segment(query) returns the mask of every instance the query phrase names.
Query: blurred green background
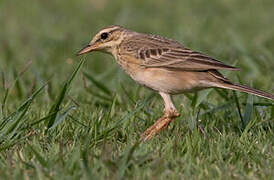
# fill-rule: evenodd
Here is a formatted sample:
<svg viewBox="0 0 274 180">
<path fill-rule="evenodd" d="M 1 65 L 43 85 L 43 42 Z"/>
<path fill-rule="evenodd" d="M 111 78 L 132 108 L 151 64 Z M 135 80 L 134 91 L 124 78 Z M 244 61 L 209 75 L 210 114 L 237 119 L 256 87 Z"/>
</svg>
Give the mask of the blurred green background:
<svg viewBox="0 0 274 180">
<path fill-rule="evenodd" d="M 29 89 L 31 78 L 48 80 L 51 76 L 53 83 L 63 82 L 71 68 L 79 60 L 74 54 L 90 41 L 92 37 L 99 29 L 112 24 L 121 25 L 137 31 L 162 35 L 179 41 L 187 47 L 206 53 L 228 64 L 235 64 L 242 69 L 241 78 L 246 84 L 253 83 L 255 87 L 269 91 L 273 90 L 274 70 L 273 54 L 274 50 L 274 27 L 273 23 L 274 15 L 274 3 L 270 0 L 256 0 L 252 1 L 244 0 L 221 0 L 205 1 L 201 0 L 187 1 L 148 0 L 142 1 L 81 0 L 77 1 L 72 0 L 60 1 L 20 0 L 6 1 L 1 0 L 0 5 L 0 24 L 1 30 L 0 37 L 1 59 L 0 63 L 1 71 L 5 73 L 8 79 L 13 69 L 20 70 L 28 61 L 32 60 L 31 68 L 33 72 L 29 72 L 24 79 L 24 89 Z M 116 66 L 111 56 L 95 54 L 88 56 L 88 61 L 85 66 L 87 70 L 98 75 Z M 114 76 L 106 80 L 106 85 L 118 78 Z"/>
<path fill-rule="evenodd" d="M 144 108 L 120 126 L 112 129 L 113 134 L 108 136 L 103 147 L 93 145 L 103 142 L 95 138 L 91 146 L 86 137 L 93 139 L 93 135 L 116 123 L 125 115 L 136 109 L 138 102 L 142 102 L 152 92 L 139 86 L 122 71 L 111 56 L 99 52 L 83 56 L 86 60 L 81 70 L 87 73 L 111 91 L 111 95 L 104 94 L 100 88 L 86 78 L 88 89 L 84 87 L 83 77 L 80 73 L 73 82 L 62 106 L 65 109 L 73 104 L 77 105 L 77 110 L 71 113 L 74 118 L 78 118 L 79 124 L 71 122 L 66 114 L 66 121 L 51 134 L 45 133 L 43 121 L 29 129 L 19 130 L 20 137 L 9 136 L 13 140 L 5 144 L 5 138 L 1 132 L 0 144 L 1 150 L 0 174 L 5 174 L 6 178 L 32 177 L 49 178 L 75 178 L 88 177 L 93 174 L 108 178 L 148 178 L 152 177 L 191 178 L 199 179 L 208 178 L 273 178 L 274 159 L 273 122 L 274 109 L 273 104 L 253 109 L 253 115 L 251 119 L 255 124 L 254 132 L 239 140 L 241 121 L 234 104 L 222 109 L 224 104 L 233 97 L 232 91 L 221 91 L 223 97 L 216 93 L 210 93 L 210 98 L 201 100 L 202 113 L 207 110 L 221 107 L 222 112 L 202 117 L 201 125 L 213 140 L 204 139 L 204 132 L 189 131 L 187 124 L 189 118 L 181 117 L 182 121 L 177 121 L 170 132 L 155 138 L 151 143 L 137 148 L 133 145 L 141 133 L 161 115 L 163 106 L 161 99 L 158 96 L 148 108 Z M 18 111 L 18 107 L 33 92 L 48 81 L 46 89 L 35 101 L 32 107 L 24 117 L 26 125 L 47 115 L 65 81 L 76 67 L 82 57 L 77 57 L 75 53 L 88 43 L 96 32 L 106 26 L 116 24 L 140 32 L 156 34 L 177 40 L 187 47 L 207 54 L 227 64 L 242 68 L 240 72 L 223 72 L 229 79 L 263 90 L 274 93 L 274 0 L 269 0 L 121 0 L 0 0 L 0 83 L 1 117 L 2 121 L 13 112 Z M 197 111 L 192 114 L 192 107 L 197 107 L 188 99 L 178 96 L 175 100 L 183 115 L 196 116 Z M 244 113 L 249 107 L 245 106 L 247 95 L 239 92 L 240 108 Z M 107 125 L 98 128 L 96 122 L 102 119 Z M 270 102 L 260 98 L 254 97 L 254 103 Z M 127 165 L 130 161 L 123 158 L 133 157 L 134 163 Z M 7 90 L 9 89 L 7 101 L 3 104 Z M 130 154 L 130 150 L 136 150 L 137 156 Z M 86 131 L 79 123 L 91 128 Z M 25 158 L 24 163 L 20 160 L 21 152 Z M 111 116 L 104 117 L 111 108 Z M 191 144 L 192 138 L 197 140 L 197 144 Z M 239 144 L 224 144 L 228 142 L 239 142 Z M 220 134 L 215 132 L 215 128 L 220 128 Z M 0 130 L 5 130 L 1 121 Z M 177 142 L 178 136 L 183 142 Z M 64 149 L 60 155 L 60 146 Z M 182 150 L 177 152 L 175 146 Z M 190 148 L 199 146 L 198 150 Z M 35 136 L 27 136 L 34 132 Z M 13 176 L 11 170 L 17 172 Z M 95 123 L 97 128 L 92 129 Z"/>
</svg>

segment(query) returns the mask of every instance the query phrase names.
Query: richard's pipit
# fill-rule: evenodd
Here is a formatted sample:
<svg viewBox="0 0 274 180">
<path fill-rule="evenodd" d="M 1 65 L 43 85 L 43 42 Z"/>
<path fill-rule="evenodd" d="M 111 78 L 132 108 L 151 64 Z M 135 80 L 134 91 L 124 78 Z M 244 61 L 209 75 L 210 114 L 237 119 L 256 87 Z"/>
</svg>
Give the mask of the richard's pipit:
<svg viewBox="0 0 274 180">
<path fill-rule="evenodd" d="M 149 139 L 155 134 L 164 128 L 174 119 L 179 116 L 179 114 L 172 102 L 171 94 L 179 94 L 187 92 L 192 92 L 208 88 L 221 88 L 241 91 L 263 97 L 269 99 L 274 100 L 274 95 L 258 90 L 246 86 L 234 84 L 223 76 L 218 70 L 230 70 L 234 71 L 239 69 L 225 64 L 204 54 L 188 49 L 176 41 L 161 37 L 161 36 L 145 34 L 132 31 L 119 26 L 111 26 L 102 29 L 96 34 L 88 45 L 78 52 L 78 56 L 93 51 L 102 51 L 113 55 L 124 71 L 130 75 L 134 80 L 141 84 L 158 92 L 163 99 L 165 104 L 164 115 L 162 118 L 158 119 L 156 123 L 147 129 L 141 136 L 144 141 Z"/>
</svg>

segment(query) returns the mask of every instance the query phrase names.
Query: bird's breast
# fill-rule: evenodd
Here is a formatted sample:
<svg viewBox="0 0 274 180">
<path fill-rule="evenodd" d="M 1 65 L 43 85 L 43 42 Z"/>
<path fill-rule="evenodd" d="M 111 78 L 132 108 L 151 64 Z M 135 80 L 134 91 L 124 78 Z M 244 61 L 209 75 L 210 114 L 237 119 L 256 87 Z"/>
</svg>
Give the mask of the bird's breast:
<svg viewBox="0 0 274 180">
<path fill-rule="evenodd" d="M 129 55 L 125 55 L 125 54 L 121 56 L 117 55 L 119 56 L 116 57 L 115 58 L 117 62 L 125 72 L 129 74 L 132 77 L 133 76 L 142 69 L 141 65 L 140 67 L 141 61 L 133 56 Z"/>
<path fill-rule="evenodd" d="M 195 91 L 206 88 L 210 87 L 211 85 L 207 83 L 213 77 L 206 72 L 177 71 L 164 68 L 148 68 L 141 66 L 142 60 L 137 58 L 132 55 L 127 55 L 123 54 L 122 56 L 117 55 L 116 59 L 118 63 L 126 73 L 130 75 L 132 79 L 142 85 L 152 89 L 156 91 L 163 92 L 171 94 L 178 94 L 182 93 Z"/>
<path fill-rule="evenodd" d="M 204 72 L 199 72 L 177 71 L 171 71 L 167 69 L 159 68 L 143 68 L 145 69 L 141 69 L 131 77 L 136 81 L 142 85 L 143 85 L 156 91 L 163 92 L 171 94 L 178 94 L 187 92 L 191 92 L 199 90 L 210 87 L 211 85 L 207 83 L 211 77 L 210 77 L 208 73 Z"/>
</svg>

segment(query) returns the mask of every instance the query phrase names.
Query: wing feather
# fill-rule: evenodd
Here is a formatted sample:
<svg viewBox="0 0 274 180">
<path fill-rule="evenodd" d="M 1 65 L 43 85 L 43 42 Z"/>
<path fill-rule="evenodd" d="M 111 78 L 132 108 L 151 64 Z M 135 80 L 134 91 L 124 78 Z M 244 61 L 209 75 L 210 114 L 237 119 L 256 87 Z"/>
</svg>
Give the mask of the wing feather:
<svg viewBox="0 0 274 180">
<path fill-rule="evenodd" d="M 129 39 L 123 41 L 121 46 L 124 51 L 119 53 L 132 53 L 132 52 L 137 54 L 137 58 L 141 60 L 141 66 L 149 68 L 166 68 L 182 70 L 193 71 L 219 70 L 223 69 L 226 70 L 239 70 L 239 69 L 221 62 L 202 53 L 186 48 L 179 43 L 173 40 L 162 37 L 161 36 L 144 34 L 135 32 L 134 35 L 129 37 Z"/>
<path fill-rule="evenodd" d="M 201 53 L 187 49 L 169 49 L 165 51 L 162 50 L 164 49 L 159 48 L 157 49 L 148 49 L 142 50 L 145 52 L 140 52 L 145 56 L 141 56 L 145 59 L 141 65 L 148 68 L 150 67 L 159 68 L 174 68 L 182 70 L 187 70 L 202 71 L 212 69 L 238 70 L 239 69 L 225 64 L 215 59 Z M 155 52 L 161 52 L 161 54 L 159 53 L 155 54 Z"/>
</svg>

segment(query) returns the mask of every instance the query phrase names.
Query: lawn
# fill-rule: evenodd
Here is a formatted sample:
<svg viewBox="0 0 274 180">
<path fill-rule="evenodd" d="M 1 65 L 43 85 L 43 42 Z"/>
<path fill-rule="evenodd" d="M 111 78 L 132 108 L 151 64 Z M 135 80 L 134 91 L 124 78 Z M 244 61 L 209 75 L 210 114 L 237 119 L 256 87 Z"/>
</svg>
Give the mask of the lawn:
<svg viewBox="0 0 274 180">
<path fill-rule="evenodd" d="M 241 72 L 221 72 L 233 81 L 274 93 L 274 0 L 214 0 L 210 1 L 198 0 L 189 1 L 147 0 L 118 1 L 104 0 L 60 0 L 56 1 L 28 0 L 0 0 L 0 157 L 0 179 L 185 179 L 274 179 L 274 102 L 242 93 L 217 89 L 206 90 L 195 94 L 178 95 L 174 97 L 175 103 L 181 114 L 168 128 L 146 143 L 139 142 L 140 134 L 162 115 L 164 105 L 159 95 L 137 84 L 122 71 L 111 56 L 99 52 L 79 57 L 74 54 L 87 44 L 99 29 L 112 24 L 117 24 L 137 31 L 156 34 L 175 39 L 190 48 L 207 54 L 227 64 L 241 68 Z"/>
</svg>

